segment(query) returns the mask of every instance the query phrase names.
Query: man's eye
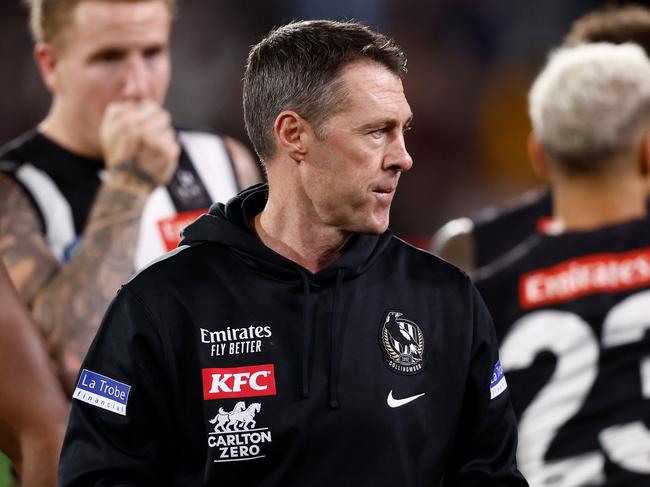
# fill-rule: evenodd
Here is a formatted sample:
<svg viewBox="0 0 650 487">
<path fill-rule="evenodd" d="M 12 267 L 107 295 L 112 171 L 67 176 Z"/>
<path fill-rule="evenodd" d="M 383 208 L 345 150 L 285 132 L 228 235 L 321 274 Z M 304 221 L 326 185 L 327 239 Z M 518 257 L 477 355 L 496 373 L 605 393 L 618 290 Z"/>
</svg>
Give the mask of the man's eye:
<svg viewBox="0 0 650 487">
<path fill-rule="evenodd" d="M 113 62 L 121 60 L 124 56 L 123 52 L 116 50 L 109 50 L 98 53 L 95 57 L 94 55 L 94 60 L 102 62 Z"/>
<path fill-rule="evenodd" d="M 150 59 L 155 57 L 162 53 L 163 49 L 160 47 L 153 47 L 145 50 L 144 49 L 143 56 L 145 58 Z"/>
</svg>

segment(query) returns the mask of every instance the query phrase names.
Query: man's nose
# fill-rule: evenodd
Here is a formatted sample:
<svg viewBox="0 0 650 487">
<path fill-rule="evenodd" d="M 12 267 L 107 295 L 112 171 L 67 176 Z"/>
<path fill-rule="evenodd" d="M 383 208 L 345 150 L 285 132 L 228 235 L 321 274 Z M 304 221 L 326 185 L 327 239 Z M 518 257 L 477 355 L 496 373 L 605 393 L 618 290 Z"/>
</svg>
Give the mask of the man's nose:
<svg viewBox="0 0 650 487">
<path fill-rule="evenodd" d="M 124 74 L 122 95 L 125 100 L 138 102 L 148 98 L 148 87 L 149 83 L 146 62 L 139 54 L 131 54 L 126 60 L 124 68 Z"/>
<path fill-rule="evenodd" d="M 385 159 L 386 167 L 387 169 L 391 168 L 404 172 L 408 171 L 413 165 L 413 161 L 406 148 L 404 134 L 400 132 L 391 145 Z"/>
</svg>

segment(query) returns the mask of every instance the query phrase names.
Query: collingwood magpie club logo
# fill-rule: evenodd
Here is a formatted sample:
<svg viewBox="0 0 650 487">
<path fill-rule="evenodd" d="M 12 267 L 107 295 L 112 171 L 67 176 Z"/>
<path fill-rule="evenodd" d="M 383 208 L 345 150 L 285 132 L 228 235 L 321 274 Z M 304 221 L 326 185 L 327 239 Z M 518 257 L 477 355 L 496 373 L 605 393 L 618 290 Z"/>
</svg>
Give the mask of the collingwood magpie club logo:
<svg viewBox="0 0 650 487">
<path fill-rule="evenodd" d="M 419 326 L 414 322 L 404 318 L 401 312 L 393 311 L 389 311 L 386 315 L 380 330 L 380 341 L 383 352 L 386 365 L 395 372 L 405 375 L 413 375 L 419 373 L 424 368 L 424 336 Z"/>
<path fill-rule="evenodd" d="M 213 430 L 208 436 L 208 447 L 217 451 L 213 461 L 216 463 L 251 460 L 265 457 L 265 449 L 272 440 L 271 431 L 266 427 L 259 427 L 257 415 L 261 410 L 261 402 L 252 402 L 248 404 L 243 401 L 239 401 L 229 410 L 220 407 L 217 413 L 209 422 Z"/>
</svg>

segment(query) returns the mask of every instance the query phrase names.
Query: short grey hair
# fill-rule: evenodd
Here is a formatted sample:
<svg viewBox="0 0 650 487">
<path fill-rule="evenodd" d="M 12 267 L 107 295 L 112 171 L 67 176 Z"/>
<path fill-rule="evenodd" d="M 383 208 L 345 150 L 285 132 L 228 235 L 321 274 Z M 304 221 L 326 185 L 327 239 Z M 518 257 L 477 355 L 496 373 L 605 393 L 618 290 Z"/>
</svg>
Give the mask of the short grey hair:
<svg viewBox="0 0 650 487">
<path fill-rule="evenodd" d="M 339 75 L 342 69 L 352 62 L 366 60 L 378 63 L 400 78 L 406 75 L 406 55 L 394 40 L 359 23 L 351 21 L 341 22 L 326 20 L 314 20 L 293 22 L 275 29 L 250 50 L 243 81 L 243 104 L 246 129 L 255 150 L 263 163 L 274 154 L 276 148 L 273 131 L 274 121 L 283 110 L 293 110 L 313 125 L 318 136 L 323 136 L 323 128 L 328 118 L 344 108 L 347 93 Z"/>
<path fill-rule="evenodd" d="M 529 93 L 529 111 L 535 135 L 552 161 L 569 171 L 582 172 L 597 170 L 608 161 L 634 150 L 650 120 L 650 61 L 641 48 L 634 44 L 593 43 L 560 48 L 552 53 L 546 66 L 536 79 Z"/>
</svg>

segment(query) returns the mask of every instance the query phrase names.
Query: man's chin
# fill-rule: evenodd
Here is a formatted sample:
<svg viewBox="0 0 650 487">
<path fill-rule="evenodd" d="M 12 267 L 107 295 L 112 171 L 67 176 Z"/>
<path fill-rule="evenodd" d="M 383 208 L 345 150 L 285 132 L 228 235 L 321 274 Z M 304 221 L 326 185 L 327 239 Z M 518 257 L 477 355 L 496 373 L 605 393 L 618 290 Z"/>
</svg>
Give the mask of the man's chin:
<svg viewBox="0 0 650 487">
<path fill-rule="evenodd" d="M 384 233 L 388 229 L 389 223 L 388 219 L 384 219 L 386 220 L 369 222 L 363 225 L 360 225 L 356 230 L 352 230 L 354 233 L 372 235 L 379 235 Z"/>
</svg>

